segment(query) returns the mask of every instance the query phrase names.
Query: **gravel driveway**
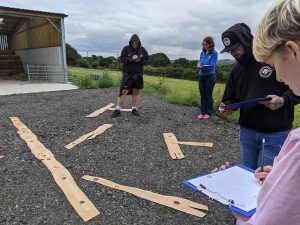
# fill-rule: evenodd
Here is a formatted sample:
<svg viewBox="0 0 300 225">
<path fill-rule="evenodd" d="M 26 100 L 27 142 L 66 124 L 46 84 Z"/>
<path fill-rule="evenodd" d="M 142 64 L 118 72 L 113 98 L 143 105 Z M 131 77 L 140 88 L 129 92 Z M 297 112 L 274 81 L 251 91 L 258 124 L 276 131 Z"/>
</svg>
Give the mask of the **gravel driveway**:
<svg viewBox="0 0 300 225">
<path fill-rule="evenodd" d="M 78 90 L 3 96 L 0 97 L 0 155 L 6 156 L 0 160 L 0 224 L 10 225 L 14 224 L 21 225 L 25 224 L 70 225 L 92 224 L 114 225 L 197 225 L 234 224 L 234 218 L 228 210 L 200 193 L 196 193 L 182 184 L 184 180 L 206 173 L 226 160 L 241 163 L 238 139 L 238 126 L 227 122 L 215 116 L 208 120 L 196 120 L 197 108 L 170 104 L 165 103 L 161 98 L 145 94 L 141 95 L 140 111 L 143 116 L 135 117 L 130 113 L 123 113 L 122 117 L 114 119 L 110 118 L 112 111 L 108 111 L 94 118 L 84 118 L 90 113 L 116 100 L 118 89 L 99 89 L 97 90 Z M 9 120 L 9 116 L 16 116 L 36 134 L 40 140 L 70 172 L 78 185 L 95 205 L 101 214 L 93 219 L 85 223 L 70 205 L 57 185 L 48 169 L 37 159 L 32 154 L 26 144 L 19 136 L 16 129 Z M 154 203 L 136 197 L 129 194 L 80 179 L 84 175 L 89 175 L 102 177 L 118 183 L 139 188 L 166 195 L 171 195 L 185 198 L 208 206 L 210 210 L 205 218 L 200 218 Z M 173 132 L 179 141 L 214 142 L 214 148 L 180 146 L 186 158 L 182 160 L 171 160 L 163 138 L 163 132 Z M 64 146 L 82 135 L 94 130 L 103 123 L 112 123 L 113 127 L 109 129 L 103 134 L 91 140 L 83 142 L 71 150 L 67 150 Z M 127 108 L 130 102 L 127 98 Z"/>
</svg>

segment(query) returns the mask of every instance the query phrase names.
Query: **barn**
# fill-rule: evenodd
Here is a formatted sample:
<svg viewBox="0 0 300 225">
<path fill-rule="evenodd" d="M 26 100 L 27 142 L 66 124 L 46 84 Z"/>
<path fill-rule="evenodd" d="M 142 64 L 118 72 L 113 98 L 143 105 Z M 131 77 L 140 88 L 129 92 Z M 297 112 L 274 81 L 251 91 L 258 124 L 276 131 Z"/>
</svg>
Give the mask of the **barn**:
<svg viewBox="0 0 300 225">
<path fill-rule="evenodd" d="M 67 83 L 67 68 L 66 57 L 65 36 L 64 19 L 68 16 L 60 13 L 54 13 L 7 7 L 0 6 L 0 79 L 20 79 L 32 81 L 41 81 L 61 83 Z"/>
</svg>

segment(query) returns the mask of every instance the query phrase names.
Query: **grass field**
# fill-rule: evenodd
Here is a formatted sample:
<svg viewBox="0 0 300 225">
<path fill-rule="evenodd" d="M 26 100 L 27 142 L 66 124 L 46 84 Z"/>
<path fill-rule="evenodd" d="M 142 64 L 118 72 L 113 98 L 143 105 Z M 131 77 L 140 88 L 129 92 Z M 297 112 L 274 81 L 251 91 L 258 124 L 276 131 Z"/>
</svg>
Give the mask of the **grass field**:
<svg viewBox="0 0 300 225">
<path fill-rule="evenodd" d="M 198 82 L 196 81 L 185 80 L 145 75 L 144 78 L 145 86 L 143 92 L 147 93 L 161 96 L 165 98 L 166 102 L 176 104 L 186 105 L 199 106 L 200 96 L 199 98 Z M 75 77 L 82 76 L 90 75 L 93 73 L 102 72 L 104 71 L 93 69 L 89 69 L 74 67 L 69 67 L 68 71 L 71 76 Z M 214 98 L 214 109 L 216 110 L 221 100 L 224 91 L 225 85 L 223 84 L 216 84 L 213 94 Z M 119 86 L 121 76 L 121 72 L 117 71 L 107 71 L 108 74 L 113 78 L 114 82 L 114 86 Z M 295 109 L 295 114 L 294 127 L 299 127 L 300 123 L 300 105 L 297 105 Z M 232 122 L 237 122 L 238 116 L 238 110 L 230 116 L 226 118 Z"/>
</svg>

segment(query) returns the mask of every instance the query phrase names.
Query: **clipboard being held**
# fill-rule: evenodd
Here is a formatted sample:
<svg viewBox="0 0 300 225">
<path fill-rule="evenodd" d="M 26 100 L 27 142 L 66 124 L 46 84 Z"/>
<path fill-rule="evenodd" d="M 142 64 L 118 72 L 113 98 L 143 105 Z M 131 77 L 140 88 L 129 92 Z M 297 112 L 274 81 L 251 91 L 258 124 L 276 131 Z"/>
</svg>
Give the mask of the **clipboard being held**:
<svg viewBox="0 0 300 225">
<path fill-rule="evenodd" d="M 218 202 L 225 206 L 231 210 L 243 215 L 250 217 L 255 213 L 256 209 L 256 203 L 258 194 L 261 188 L 261 184 L 259 182 L 254 176 L 254 170 L 243 165 L 238 164 L 227 169 L 213 173 L 208 174 L 184 181 L 183 183 L 194 190 L 199 191 Z"/>
<path fill-rule="evenodd" d="M 259 104 L 259 102 L 269 101 L 272 100 L 272 97 L 264 97 L 262 98 L 258 98 L 254 99 L 241 102 L 237 103 L 230 104 L 219 106 L 222 107 L 222 108 L 227 110 L 231 109 L 233 110 L 234 109 L 243 108 Z"/>
</svg>

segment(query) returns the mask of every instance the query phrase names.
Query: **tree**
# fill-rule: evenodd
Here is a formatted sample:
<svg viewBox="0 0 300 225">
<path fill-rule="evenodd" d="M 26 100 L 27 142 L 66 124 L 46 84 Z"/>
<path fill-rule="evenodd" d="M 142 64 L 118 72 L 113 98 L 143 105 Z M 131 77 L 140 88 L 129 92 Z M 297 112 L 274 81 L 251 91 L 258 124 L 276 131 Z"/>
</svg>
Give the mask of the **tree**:
<svg viewBox="0 0 300 225">
<path fill-rule="evenodd" d="M 83 68 L 88 68 L 89 67 L 89 63 L 87 59 L 83 58 L 84 59 L 79 59 L 78 62 L 79 66 Z"/>
<path fill-rule="evenodd" d="M 190 68 L 194 69 L 197 64 L 198 60 L 190 60 L 189 63 L 189 68 Z"/>
<path fill-rule="evenodd" d="M 82 58 L 80 54 L 78 54 L 77 50 L 70 45 L 68 44 L 66 44 L 66 56 L 67 64 L 70 66 L 76 66 L 79 60 Z"/>
<path fill-rule="evenodd" d="M 149 60 L 148 64 L 151 66 L 156 67 L 164 67 L 170 65 L 171 62 L 170 61 L 168 57 L 163 53 L 155 53 L 157 54 L 153 54 L 149 56 Z"/>
<path fill-rule="evenodd" d="M 177 59 L 173 62 L 173 66 L 176 67 L 181 67 L 188 68 L 190 64 L 189 65 L 189 61 L 185 58 L 178 58 L 180 59 Z"/>
<path fill-rule="evenodd" d="M 105 57 L 99 56 L 98 58 L 99 62 L 99 66 L 100 66 L 104 67 L 109 68 L 110 65 L 112 64 L 116 64 L 117 60 L 116 58 L 112 56 L 104 58 Z"/>
</svg>

